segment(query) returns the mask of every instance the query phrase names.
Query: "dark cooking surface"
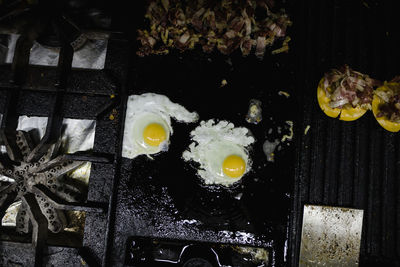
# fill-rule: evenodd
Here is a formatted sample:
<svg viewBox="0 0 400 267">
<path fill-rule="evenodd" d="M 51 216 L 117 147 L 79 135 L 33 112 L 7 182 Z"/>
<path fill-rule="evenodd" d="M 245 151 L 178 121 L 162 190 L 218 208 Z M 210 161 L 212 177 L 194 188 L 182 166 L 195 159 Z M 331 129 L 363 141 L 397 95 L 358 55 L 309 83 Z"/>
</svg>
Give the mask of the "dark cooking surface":
<svg viewBox="0 0 400 267">
<path fill-rule="evenodd" d="M 242 58 L 239 54 L 228 57 L 201 54 L 196 52 L 182 54 L 178 53 L 163 57 L 135 58 L 133 85 L 128 94 L 140 94 L 146 92 L 154 92 L 170 96 L 171 100 L 199 113 L 201 120 L 216 119 L 226 119 L 238 126 L 249 127 L 257 140 L 250 154 L 253 161 L 252 171 L 244 177 L 242 184 L 232 189 L 214 189 L 209 186 L 202 186 L 200 180 L 196 175 L 194 165 L 184 162 L 180 156 L 190 143 L 189 132 L 195 128 L 196 124 L 189 125 L 173 123 L 174 134 L 171 138 L 171 145 L 168 152 L 155 156 L 153 161 L 142 155 L 132 160 L 124 160 L 116 215 L 117 251 L 125 246 L 126 235 L 151 235 L 163 237 L 213 242 L 246 243 L 259 246 L 273 247 L 279 262 L 283 261 L 283 249 L 287 231 L 290 201 L 289 197 L 293 179 L 293 160 L 293 147 L 284 145 L 283 151 L 279 152 L 275 163 L 268 163 L 262 147 L 270 127 L 276 132 L 278 126 L 284 128 L 286 120 L 295 120 L 297 112 L 291 112 L 297 108 L 294 94 L 289 99 L 278 95 L 278 90 L 293 92 L 293 73 L 287 55 L 266 58 L 261 62 L 254 57 Z M 263 121 L 256 126 L 245 122 L 249 102 L 253 97 L 263 101 Z M 224 236 L 219 231 L 243 232 L 243 237 Z M 194 219 L 201 225 L 182 223 Z M 220 87 L 222 79 L 229 81 L 225 87 Z M 246 238 L 250 234 L 256 238 Z M 258 74 L 261 69 L 264 74 Z M 119 235 L 125 239 L 119 240 Z M 235 199 L 239 194 L 240 200 Z"/>
<path fill-rule="evenodd" d="M 166 56 L 134 57 L 130 77 L 131 81 L 127 94 L 141 94 L 147 92 L 153 92 L 166 95 L 173 101 L 185 106 L 189 111 L 198 111 L 201 120 L 220 119 L 231 121 L 237 126 L 248 127 L 257 139 L 250 154 L 253 161 L 252 171 L 244 178 L 241 186 L 231 190 L 223 189 L 216 190 L 202 185 L 192 164 L 184 162 L 180 156 L 190 143 L 189 132 L 195 128 L 196 124 L 187 125 L 173 122 L 174 133 L 171 139 L 171 145 L 168 152 L 155 156 L 155 160 L 151 160 L 144 156 L 139 156 L 133 160 L 123 159 L 116 209 L 115 235 L 113 261 L 122 262 L 125 256 L 118 252 L 126 248 L 126 241 L 129 236 L 151 236 L 177 239 L 252 245 L 273 248 L 275 261 L 283 263 L 284 257 L 284 243 L 287 238 L 288 220 L 290 204 L 290 192 L 293 185 L 293 146 L 284 145 L 273 164 L 266 161 L 266 157 L 262 150 L 262 145 L 266 138 L 268 130 L 272 127 L 273 131 L 269 138 L 278 136 L 277 126 L 284 128 L 286 120 L 296 120 L 298 115 L 294 85 L 293 65 L 290 60 L 290 54 L 271 56 L 266 55 L 262 62 L 254 56 L 243 58 L 239 52 L 229 56 L 223 56 L 217 53 L 207 55 L 198 50 L 184 53 L 174 52 Z M 245 120 L 251 98 L 262 100 L 263 120 L 259 125 L 248 124 Z M 144 8 L 135 9 L 135 25 L 142 25 Z M 289 92 L 293 95 L 288 99 L 277 94 L 280 90 Z M 223 79 L 227 79 L 228 85 L 220 87 Z"/>
<path fill-rule="evenodd" d="M 44 251 L 46 263 L 78 267 L 82 259 L 106 266 L 121 266 L 125 260 L 128 241 L 133 236 L 145 236 L 240 244 L 245 243 L 270 248 L 274 253 L 275 266 L 284 266 L 285 244 L 289 222 L 289 250 L 286 258 L 290 265 L 297 266 L 304 204 L 322 204 L 365 209 L 361 249 L 361 265 L 389 266 L 399 264 L 400 250 L 400 189 L 398 179 L 400 172 L 400 145 L 398 135 L 386 132 L 378 125 L 370 113 L 355 122 L 343 122 L 326 117 L 318 108 L 315 97 L 317 83 L 325 71 L 345 63 L 378 79 L 390 79 L 399 73 L 399 29 L 397 25 L 397 10 L 388 2 L 335 0 L 337 1 L 300 1 L 287 4 L 294 23 L 288 32 L 292 39 L 289 54 L 266 56 L 262 62 L 252 56 L 243 58 L 237 54 L 227 57 L 217 54 L 205 55 L 196 51 L 181 54 L 176 52 L 167 56 L 139 58 L 134 55 L 134 31 L 143 21 L 143 7 L 133 9 L 122 3 L 111 6 L 115 15 L 112 24 L 120 24 L 127 35 L 111 35 L 104 71 L 75 70 L 68 75 L 68 84 L 61 94 L 65 105 L 60 109 L 64 117 L 96 119 L 97 124 L 94 150 L 114 157 L 114 164 L 95 164 L 92 169 L 88 199 L 109 204 L 108 212 L 87 214 L 82 247 L 74 248 L 51 246 Z M 174 133 L 169 151 L 156 156 L 153 162 L 142 155 L 134 160 L 122 159 L 119 153 L 125 100 L 129 94 L 139 94 L 146 92 L 162 93 L 193 111 L 198 111 L 203 121 L 211 118 L 231 120 L 236 126 L 247 126 L 258 139 L 251 154 L 254 161 L 253 170 L 243 180 L 244 188 L 235 188 L 232 192 L 208 190 L 200 186 L 193 167 L 181 160 L 181 154 L 190 142 L 188 133 L 196 126 L 173 123 Z M 58 78 L 55 68 L 31 67 L 28 72 L 28 79 L 22 90 L 9 83 L 11 75 L 10 66 L 0 66 L 0 113 L 13 107 L 15 94 L 19 95 L 14 111 L 20 114 L 50 116 L 51 96 Z M 261 147 L 269 129 L 284 125 L 284 120 L 293 120 L 295 124 L 295 140 L 277 155 L 275 163 L 267 163 Z M 32 265 L 33 255 L 30 244 L 18 245 L 1 241 L 0 246 L 0 266 L 4 256 L 7 263 L 20 262 Z M 244 120 L 250 98 L 257 98 L 263 102 L 263 122 L 258 125 L 250 125 Z M 113 92 L 121 101 L 115 121 L 109 120 L 110 110 L 98 113 L 109 101 Z M 280 89 L 291 94 L 289 100 L 277 94 Z M 229 81 L 226 87 L 219 88 L 222 79 Z M 302 135 L 307 124 L 311 126 L 307 136 Z M 230 236 L 230 232 L 242 233 L 237 236 Z M 245 239 L 253 234 L 256 238 Z"/>
<path fill-rule="evenodd" d="M 295 47 L 298 60 L 297 74 L 298 88 L 303 88 L 305 96 L 302 129 L 311 124 L 310 133 L 298 140 L 295 181 L 293 214 L 291 222 L 291 265 L 296 266 L 298 262 L 303 208 L 304 204 L 320 204 L 349 207 L 364 209 L 363 229 L 361 243 L 360 266 L 398 266 L 400 254 L 400 191 L 399 174 L 400 146 L 398 133 L 389 133 L 379 126 L 370 112 L 355 122 L 344 122 L 326 117 L 319 109 L 315 96 L 318 81 L 326 70 L 347 63 L 353 68 L 381 80 L 389 80 L 400 73 L 399 28 L 395 22 L 399 17 L 394 7 L 394 1 L 307 1 L 307 5 L 300 5 L 295 22 L 296 32 L 295 40 L 303 40 Z"/>
</svg>

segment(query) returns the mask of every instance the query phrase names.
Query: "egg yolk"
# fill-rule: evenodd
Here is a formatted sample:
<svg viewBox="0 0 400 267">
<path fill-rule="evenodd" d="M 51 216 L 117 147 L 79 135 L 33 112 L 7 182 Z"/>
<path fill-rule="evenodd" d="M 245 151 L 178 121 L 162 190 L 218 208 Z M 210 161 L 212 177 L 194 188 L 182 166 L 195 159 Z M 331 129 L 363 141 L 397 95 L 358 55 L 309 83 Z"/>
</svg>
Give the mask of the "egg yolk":
<svg viewBox="0 0 400 267">
<path fill-rule="evenodd" d="M 151 146 L 159 146 L 165 139 L 166 141 L 166 132 L 162 125 L 161 125 L 157 123 L 152 123 L 148 125 L 144 128 L 143 135 L 144 142 Z"/>
<path fill-rule="evenodd" d="M 232 178 L 237 178 L 243 175 L 245 171 L 246 166 L 245 162 L 242 158 L 242 157 L 235 155 L 231 155 L 227 157 L 226 157 L 223 163 L 223 170 L 224 174 Z"/>
</svg>

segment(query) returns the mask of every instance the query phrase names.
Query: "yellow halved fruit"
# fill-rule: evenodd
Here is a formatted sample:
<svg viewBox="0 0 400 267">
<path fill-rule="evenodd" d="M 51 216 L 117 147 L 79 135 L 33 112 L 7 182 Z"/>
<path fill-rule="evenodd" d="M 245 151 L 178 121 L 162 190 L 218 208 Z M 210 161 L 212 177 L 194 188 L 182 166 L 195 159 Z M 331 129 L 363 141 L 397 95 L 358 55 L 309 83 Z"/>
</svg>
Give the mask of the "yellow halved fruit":
<svg viewBox="0 0 400 267">
<path fill-rule="evenodd" d="M 318 86 L 317 91 L 317 97 L 319 105 L 322 111 L 328 116 L 333 118 L 337 118 L 340 115 L 339 119 L 345 121 L 351 121 L 355 120 L 359 118 L 366 113 L 367 110 L 360 107 L 352 108 L 347 108 L 343 109 L 337 108 L 330 108 L 329 104 L 331 100 L 330 98 L 326 96 L 326 92 L 323 88 L 324 80 L 324 78 L 322 78 Z"/>
<path fill-rule="evenodd" d="M 167 138 L 167 134 L 163 126 L 157 123 L 152 123 L 147 125 L 143 131 L 143 138 L 146 143 L 151 146 L 158 146 Z"/>
<path fill-rule="evenodd" d="M 388 131 L 392 132 L 396 132 L 400 131 L 400 123 L 393 122 L 389 120 L 386 116 L 378 117 L 376 116 L 379 112 L 379 106 L 385 102 L 377 95 L 375 93 L 373 98 L 372 105 L 372 110 L 375 117 L 377 121 L 382 127 Z M 386 91 L 390 90 L 386 87 L 387 84 L 391 84 L 394 86 L 400 86 L 400 84 L 396 83 L 385 83 L 384 85 L 376 89 L 376 91 Z"/>
<path fill-rule="evenodd" d="M 223 163 L 223 172 L 228 176 L 232 178 L 237 178 L 241 177 L 244 173 L 246 168 L 246 164 L 242 157 L 235 155 L 231 155 L 227 157 L 226 157 Z"/>
</svg>

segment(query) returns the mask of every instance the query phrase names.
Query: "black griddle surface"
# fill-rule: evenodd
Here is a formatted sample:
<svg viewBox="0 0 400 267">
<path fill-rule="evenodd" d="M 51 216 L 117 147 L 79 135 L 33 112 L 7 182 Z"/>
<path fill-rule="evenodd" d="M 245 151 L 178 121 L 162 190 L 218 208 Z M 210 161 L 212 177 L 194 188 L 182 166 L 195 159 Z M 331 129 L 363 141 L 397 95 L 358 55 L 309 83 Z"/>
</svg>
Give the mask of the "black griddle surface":
<svg viewBox="0 0 400 267">
<path fill-rule="evenodd" d="M 398 15 L 395 10 L 395 1 L 307 1 L 299 4 L 294 26 L 296 44 L 295 51 L 298 61 L 296 74 L 297 86 L 304 91 L 302 129 L 310 125 L 309 134 L 298 139 L 296 157 L 296 168 L 294 198 L 291 223 L 291 266 L 298 266 L 303 208 L 303 204 L 328 205 L 364 209 L 363 227 L 361 239 L 360 266 L 398 266 L 400 254 L 400 210 L 399 156 L 400 146 L 398 134 L 388 132 L 379 126 L 371 111 L 355 122 L 344 122 L 325 116 L 319 108 L 316 99 L 316 90 L 318 82 L 324 73 L 331 68 L 347 64 L 353 68 L 380 80 L 389 80 L 400 73 L 399 29 L 396 23 Z"/>
<path fill-rule="evenodd" d="M 273 248 L 279 261 L 283 261 L 283 248 L 287 233 L 291 189 L 293 185 L 293 146 L 288 143 L 284 144 L 274 163 L 267 162 L 262 146 L 266 138 L 281 137 L 289 132 L 286 120 L 296 121 L 296 114 L 290 111 L 297 109 L 293 87 L 293 73 L 287 54 L 273 57 L 267 55 L 262 62 L 253 56 L 246 58 L 236 55 L 228 57 L 217 55 L 205 55 L 197 50 L 182 54 L 178 52 L 168 56 L 158 57 L 136 58 L 135 62 L 133 84 L 128 94 L 139 94 L 151 92 L 167 95 L 171 100 L 184 106 L 190 111 L 198 111 L 201 120 L 215 119 L 232 121 L 235 125 L 249 128 L 256 140 L 250 155 L 253 162 L 251 171 L 243 178 L 241 183 L 231 188 L 210 186 L 205 186 L 196 173 L 196 164 L 182 161 L 182 153 L 191 144 L 190 133 L 199 123 L 185 124 L 173 122 L 173 134 L 168 152 L 155 155 L 153 161 L 144 155 L 131 160 L 124 160 L 119 194 L 122 198 L 118 201 L 116 223 L 117 235 L 124 236 L 133 235 L 162 237 L 178 239 L 253 245 Z M 245 120 L 251 98 L 262 100 L 263 120 L 259 125 L 248 124 Z M 278 95 L 280 90 L 292 93 L 290 98 Z M 221 82 L 225 78 L 229 84 L 221 88 Z M 282 133 L 278 134 L 277 130 L 278 126 L 282 128 Z M 266 134 L 271 127 L 274 133 Z M 239 236 L 235 236 L 235 232 L 239 232 Z"/>
</svg>

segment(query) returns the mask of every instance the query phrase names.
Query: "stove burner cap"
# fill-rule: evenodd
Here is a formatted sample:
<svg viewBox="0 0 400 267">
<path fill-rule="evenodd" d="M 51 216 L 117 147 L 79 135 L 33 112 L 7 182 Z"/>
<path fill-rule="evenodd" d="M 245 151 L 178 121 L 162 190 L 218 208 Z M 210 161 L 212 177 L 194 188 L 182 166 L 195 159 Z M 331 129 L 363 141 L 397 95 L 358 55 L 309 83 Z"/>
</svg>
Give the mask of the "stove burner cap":
<svg viewBox="0 0 400 267">
<path fill-rule="evenodd" d="M 202 258 L 192 258 L 183 263 L 183 267 L 213 267 L 213 265 L 208 261 Z"/>
</svg>

